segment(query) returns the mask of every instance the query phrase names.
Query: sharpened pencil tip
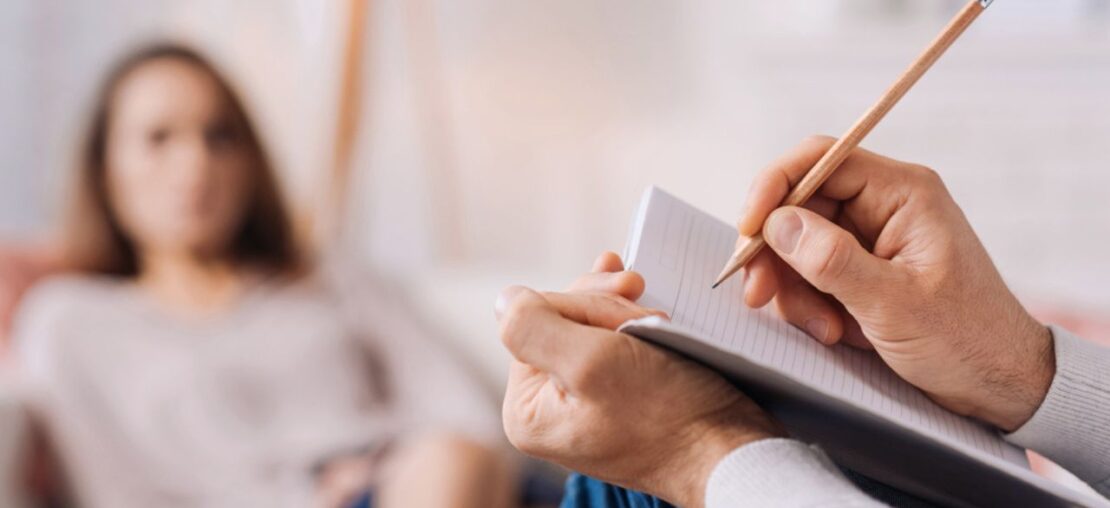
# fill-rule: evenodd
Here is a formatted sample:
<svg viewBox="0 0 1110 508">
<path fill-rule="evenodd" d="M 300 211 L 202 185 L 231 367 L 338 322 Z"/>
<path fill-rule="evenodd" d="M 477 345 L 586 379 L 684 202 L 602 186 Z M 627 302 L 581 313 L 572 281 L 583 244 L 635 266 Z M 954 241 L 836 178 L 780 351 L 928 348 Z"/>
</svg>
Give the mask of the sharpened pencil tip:
<svg viewBox="0 0 1110 508">
<path fill-rule="evenodd" d="M 717 282 L 713 284 L 712 283 L 711 289 L 716 289 L 721 283 L 722 282 Z"/>
</svg>

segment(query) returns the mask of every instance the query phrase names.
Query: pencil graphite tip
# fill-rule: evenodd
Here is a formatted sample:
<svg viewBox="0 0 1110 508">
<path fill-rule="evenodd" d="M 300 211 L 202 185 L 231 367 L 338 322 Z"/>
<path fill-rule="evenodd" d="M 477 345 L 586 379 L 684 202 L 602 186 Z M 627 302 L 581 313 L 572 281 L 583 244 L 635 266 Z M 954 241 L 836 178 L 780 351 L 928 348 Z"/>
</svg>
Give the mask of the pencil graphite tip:
<svg viewBox="0 0 1110 508">
<path fill-rule="evenodd" d="M 730 276 L 738 270 L 738 267 L 734 267 L 732 261 L 726 266 L 725 270 L 720 273 L 715 280 L 710 289 L 715 289 L 728 279 Z"/>
</svg>

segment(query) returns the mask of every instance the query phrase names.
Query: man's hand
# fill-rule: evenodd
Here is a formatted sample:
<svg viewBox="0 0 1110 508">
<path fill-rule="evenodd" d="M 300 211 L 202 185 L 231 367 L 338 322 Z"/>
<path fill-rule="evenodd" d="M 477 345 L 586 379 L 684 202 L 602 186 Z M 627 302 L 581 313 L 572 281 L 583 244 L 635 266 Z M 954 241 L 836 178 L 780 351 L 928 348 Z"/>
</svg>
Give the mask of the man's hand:
<svg viewBox="0 0 1110 508">
<path fill-rule="evenodd" d="M 638 274 L 623 271 L 616 255 L 606 254 L 595 265 L 595 273 L 583 277 L 566 293 L 540 293 L 521 287 L 509 287 L 498 297 L 497 310 L 503 341 L 515 358 L 502 411 L 507 438 L 521 451 L 612 483 L 646 492 L 684 506 L 701 506 L 709 474 L 722 457 L 745 443 L 784 434 L 776 422 L 719 375 L 683 358 L 613 330 L 626 320 L 660 314 L 631 303 L 643 290 L 643 281 Z"/>
<path fill-rule="evenodd" d="M 763 234 L 772 250 L 764 250 L 747 268 L 746 304 L 758 308 L 773 300 L 781 316 L 824 343 L 844 342 L 874 349 L 900 376 L 949 409 L 984 420 L 1010 432 L 1029 419 L 1043 400 L 1055 372 L 1051 333 L 1027 313 L 1004 283 L 977 236 L 935 172 L 921 166 L 895 161 L 858 148 L 803 207 L 775 207 L 835 141 L 831 138 L 817 137 L 807 140 L 763 172 L 751 187 L 746 210 L 738 225 L 742 243 L 763 225 Z"/>
</svg>

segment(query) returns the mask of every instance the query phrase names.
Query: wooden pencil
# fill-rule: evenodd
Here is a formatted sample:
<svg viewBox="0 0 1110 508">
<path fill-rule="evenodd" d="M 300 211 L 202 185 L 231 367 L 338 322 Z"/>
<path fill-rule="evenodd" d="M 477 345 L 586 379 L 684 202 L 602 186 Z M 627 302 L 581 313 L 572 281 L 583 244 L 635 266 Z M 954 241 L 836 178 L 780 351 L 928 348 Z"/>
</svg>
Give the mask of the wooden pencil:
<svg viewBox="0 0 1110 508">
<path fill-rule="evenodd" d="M 907 92 L 990 4 L 993 0 L 971 0 L 949 23 L 924 51 L 864 115 L 844 134 L 839 138 L 788 194 L 781 206 L 798 206 L 804 204 L 832 174 L 848 156 Z M 714 289 L 753 259 L 766 244 L 761 234 L 757 234 L 734 252 L 712 286 Z"/>
</svg>

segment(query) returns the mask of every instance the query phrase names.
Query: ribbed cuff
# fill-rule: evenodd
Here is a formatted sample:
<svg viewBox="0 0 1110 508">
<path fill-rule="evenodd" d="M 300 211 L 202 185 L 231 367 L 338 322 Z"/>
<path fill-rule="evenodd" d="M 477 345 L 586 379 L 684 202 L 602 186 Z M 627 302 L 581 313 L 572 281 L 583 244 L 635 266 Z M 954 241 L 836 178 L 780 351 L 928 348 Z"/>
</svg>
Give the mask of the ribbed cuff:
<svg viewBox="0 0 1110 508">
<path fill-rule="evenodd" d="M 706 490 L 705 508 L 758 507 L 764 506 L 785 507 L 878 507 L 883 505 L 867 496 L 846 479 L 820 449 L 795 440 L 777 438 L 757 441 L 738 448 L 725 457 L 711 473 Z"/>
<path fill-rule="evenodd" d="M 1057 463 L 1088 483 L 1104 496 L 1110 496 L 1110 349 L 1081 339 L 1058 327 L 1052 326 L 1056 363 L 1056 373 L 1044 401 L 1028 422 L 1005 438 L 1018 445 L 1035 451 Z"/>
</svg>

